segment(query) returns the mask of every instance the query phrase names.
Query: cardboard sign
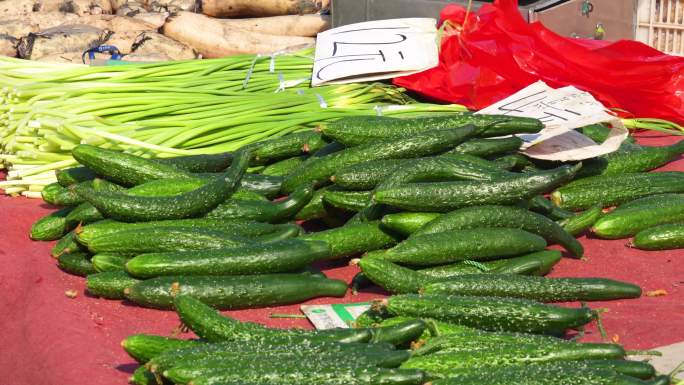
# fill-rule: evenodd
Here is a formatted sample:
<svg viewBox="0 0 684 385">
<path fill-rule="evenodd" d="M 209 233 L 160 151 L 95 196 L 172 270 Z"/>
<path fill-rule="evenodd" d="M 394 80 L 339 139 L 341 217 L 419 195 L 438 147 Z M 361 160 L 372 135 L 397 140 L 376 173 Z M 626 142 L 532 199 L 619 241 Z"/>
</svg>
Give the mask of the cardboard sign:
<svg viewBox="0 0 684 385">
<path fill-rule="evenodd" d="M 511 96 L 477 112 L 481 114 L 497 114 L 536 118 L 544 122 L 545 128 L 537 134 L 525 134 L 517 135 L 525 142 L 522 148 L 524 153 L 532 158 L 563 161 L 588 159 L 616 151 L 629 133 L 620 119 L 606 112 L 606 108 L 590 94 L 570 86 L 557 89 L 552 88 L 542 81 L 538 81 Z M 596 123 L 611 123 L 612 129 L 607 139 L 602 144 L 598 144 L 573 129 Z"/>
<path fill-rule="evenodd" d="M 404 18 L 364 22 L 347 25 L 322 32 L 317 35 L 314 66 L 312 76 L 312 85 L 335 84 L 386 79 L 418 72 L 437 66 L 438 62 L 438 50 L 436 20 L 429 18 Z"/>
</svg>

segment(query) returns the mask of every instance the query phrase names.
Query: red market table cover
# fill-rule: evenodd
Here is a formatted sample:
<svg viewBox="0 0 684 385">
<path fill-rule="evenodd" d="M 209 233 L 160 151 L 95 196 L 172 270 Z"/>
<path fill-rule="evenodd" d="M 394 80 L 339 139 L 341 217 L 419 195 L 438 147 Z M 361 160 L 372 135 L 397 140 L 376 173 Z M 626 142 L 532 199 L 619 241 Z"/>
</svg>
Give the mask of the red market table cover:
<svg viewBox="0 0 684 385">
<path fill-rule="evenodd" d="M 174 312 L 140 308 L 124 301 L 114 301 L 91 297 L 84 292 L 84 279 L 66 274 L 59 270 L 49 252 L 54 243 L 33 242 L 27 237 L 32 222 L 54 209 L 41 201 L 2 196 L 0 200 L 0 266 L 0 328 L 3 333 L 0 355 L 0 383 L 10 385 L 123 385 L 137 365 L 120 347 L 120 343 L 128 334 L 151 333 L 170 335 L 180 322 Z M 645 291 L 665 290 L 667 295 L 620 301 L 591 303 L 591 307 L 608 309 L 603 315 L 604 325 L 610 338 L 630 349 L 647 349 L 684 341 L 684 250 L 645 252 L 625 247 L 626 240 L 605 241 L 583 236 L 579 239 L 585 247 L 587 260 L 564 259 L 550 275 L 555 277 L 566 276 L 585 277 L 596 276 L 628 281 L 641 285 Z M 240 320 L 257 322 L 276 327 L 311 327 L 308 321 L 300 319 L 270 319 L 270 313 L 299 313 L 299 305 L 274 308 L 224 312 Z M 364 301 L 385 296 L 380 289 L 371 289 L 356 296 L 349 294 L 343 299 L 321 298 L 307 303 L 335 303 Z M 328 277 L 350 280 L 357 270 L 343 262 L 324 267 Z M 673 138 L 649 134 L 639 139 L 642 144 L 660 145 L 674 142 Z M 588 327 L 584 341 L 600 341 L 595 325 Z M 684 160 L 679 160 L 661 169 L 684 171 Z M 79 294 L 73 299 L 65 295 L 66 290 L 74 290 Z"/>
</svg>

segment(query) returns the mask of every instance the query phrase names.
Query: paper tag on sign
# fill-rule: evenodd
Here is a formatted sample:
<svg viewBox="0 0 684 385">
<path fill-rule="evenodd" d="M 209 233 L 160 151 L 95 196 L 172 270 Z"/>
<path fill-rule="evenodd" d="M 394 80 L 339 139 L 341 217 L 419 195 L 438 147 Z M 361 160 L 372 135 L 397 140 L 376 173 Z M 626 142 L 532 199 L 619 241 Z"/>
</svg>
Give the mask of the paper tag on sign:
<svg viewBox="0 0 684 385">
<path fill-rule="evenodd" d="M 312 85 L 349 83 L 393 78 L 418 72 L 437 66 L 438 62 L 438 52 L 436 20 L 431 18 L 402 18 L 364 22 L 347 25 L 322 32 L 317 35 L 314 66 L 312 76 Z"/>
<path fill-rule="evenodd" d="M 300 308 L 317 330 L 323 330 L 335 328 L 349 328 L 351 323 L 363 313 L 370 308 L 369 302 L 361 302 L 359 303 L 336 304 L 324 305 L 301 305 Z"/>
<path fill-rule="evenodd" d="M 539 134 L 524 134 L 518 135 L 524 142 L 522 149 L 525 154 L 533 158 L 563 161 L 588 159 L 616 151 L 629 133 L 620 119 L 606 112 L 606 108 L 590 94 L 571 86 L 554 89 L 542 81 L 538 81 L 509 97 L 477 112 L 481 114 L 498 114 L 537 118 L 544 123 L 545 127 Z M 596 123 L 610 123 L 613 127 L 607 139 L 602 144 L 598 144 L 573 129 Z"/>
</svg>

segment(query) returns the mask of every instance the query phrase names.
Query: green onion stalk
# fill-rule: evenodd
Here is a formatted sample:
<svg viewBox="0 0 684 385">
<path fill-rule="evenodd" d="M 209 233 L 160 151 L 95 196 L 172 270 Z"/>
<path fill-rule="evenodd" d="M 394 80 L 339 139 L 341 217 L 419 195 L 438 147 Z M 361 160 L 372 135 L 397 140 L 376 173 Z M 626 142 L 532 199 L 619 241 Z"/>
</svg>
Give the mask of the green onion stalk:
<svg viewBox="0 0 684 385">
<path fill-rule="evenodd" d="M 102 67 L 40 63 L 0 58 L 0 165 L 7 170 L 7 180 L 0 183 L 6 194 L 20 194 L 31 197 L 39 196 L 43 186 L 55 182 L 54 171 L 77 165 L 70 153 L 74 146 L 85 143 L 128 152 L 146 157 L 163 157 L 232 151 L 248 144 L 298 131 L 311 129 L 324 122 L 357 115 L 414 116 L 429 113 L 445 113 L 465 111 L 463 106 L 418 103 L 406 95 L 403 89 L 380 83 L 365 83 L 309 87 L 312 63 L 309 50 L 298 54 L 270 56 L 244 55 L 218 59 Z"/>
</svg>

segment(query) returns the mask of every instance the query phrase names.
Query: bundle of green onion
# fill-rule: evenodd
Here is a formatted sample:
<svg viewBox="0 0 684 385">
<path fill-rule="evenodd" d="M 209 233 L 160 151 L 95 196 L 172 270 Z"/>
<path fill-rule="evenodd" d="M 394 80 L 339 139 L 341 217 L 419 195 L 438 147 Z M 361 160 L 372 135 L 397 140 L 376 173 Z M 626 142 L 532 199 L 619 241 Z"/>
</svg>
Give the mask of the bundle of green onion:
<svg viewBox="0 0 684 385">
<path fill-rule="evenodd" d="M 69 151 L 77 144 L 84 143 L 121 150 L 149 157 L 161 157 L 230 151 L 249 143 L 313 127 L 320 123 L 351 115 L 414 115 L 429 112 L 451 112 L 464 110 L 463 106 L 416 103 L 398 88 L 382 84 L 349 84 L 309 88 L 312 63 L 310 50 L 296 54 L 269 56 L 242 55 L 218 59 L 97 67 L 66 64 L 50 64 L 12 59 L 0 59 L 0 165 L 7 169 L 7 180 L 0 183 L 5 193 L 39 197 L 43 186 L 55 181 L 54 171 L 76 165 Z"/>
</svg>

